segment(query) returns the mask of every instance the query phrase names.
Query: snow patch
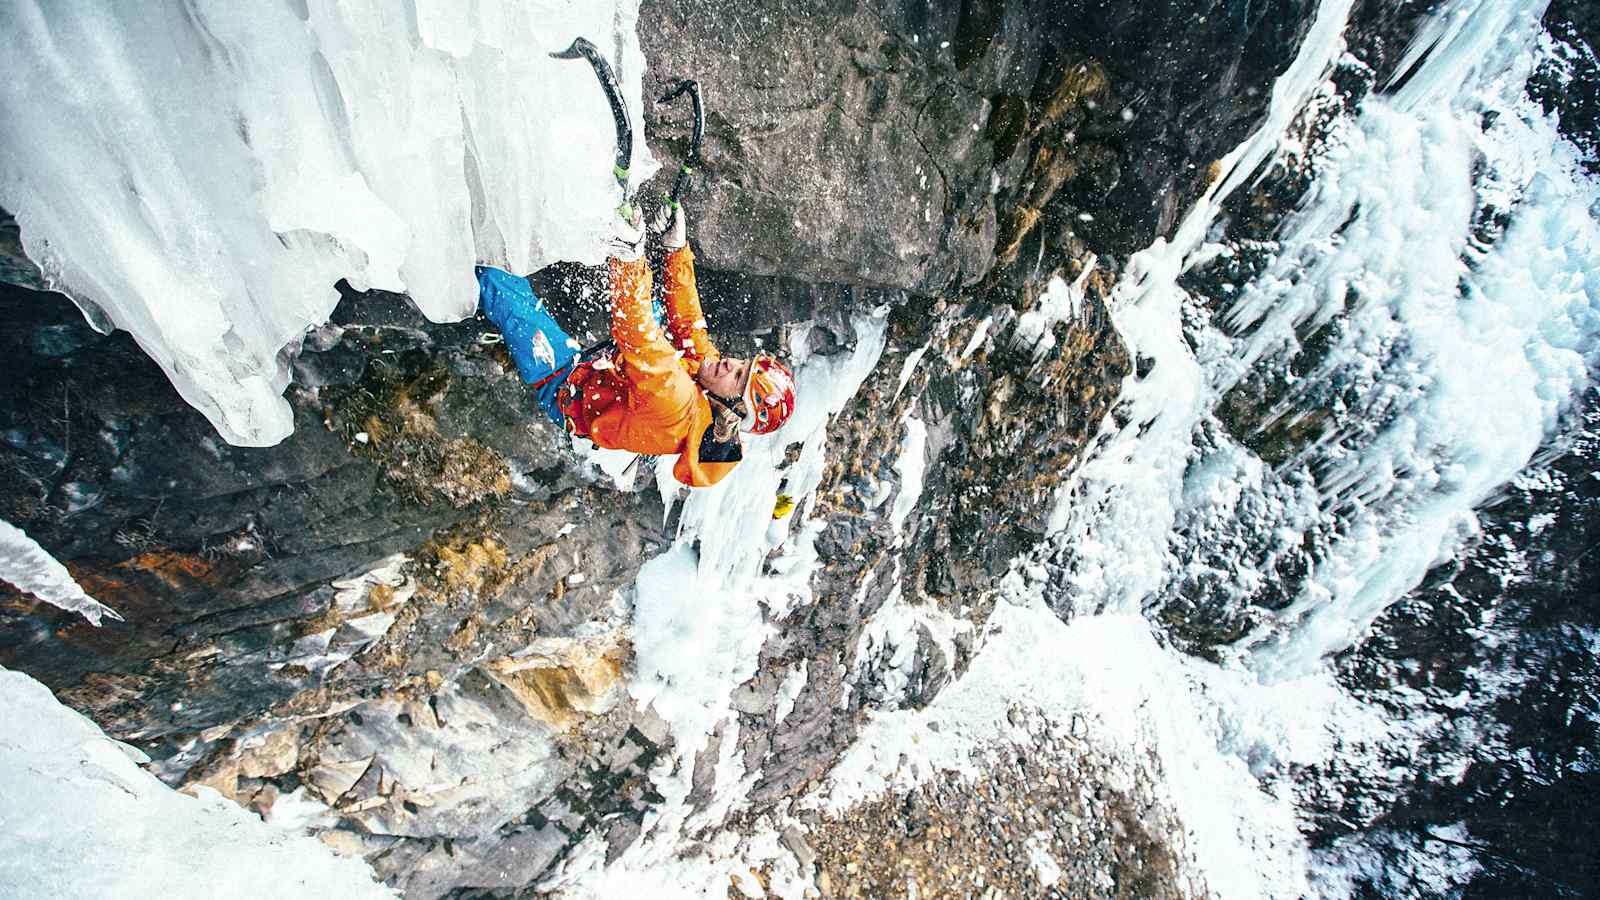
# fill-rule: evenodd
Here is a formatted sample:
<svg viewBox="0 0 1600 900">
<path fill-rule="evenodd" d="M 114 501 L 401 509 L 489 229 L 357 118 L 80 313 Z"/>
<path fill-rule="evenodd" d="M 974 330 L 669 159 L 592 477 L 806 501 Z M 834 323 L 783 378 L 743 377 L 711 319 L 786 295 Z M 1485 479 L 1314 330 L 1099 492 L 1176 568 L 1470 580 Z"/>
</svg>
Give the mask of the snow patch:
<svg viewBox="0 0 1600 900">
<path fill-rule="evenodd" d="M 775 722 L 780 723 L 787 719 L 794 708 L 799 695 L 808 681 L 809 662 L 803 659 L 799 665 L 788 673 L 780 685 L 775 698 L 774 716 Z"/>
<path fill-rule="evenodd" d="M 927 429 L 924 423 L 912 413 L 908 413 L 904 420 L 906 433 L 901 445 L 901 452 L 894 465 L 900 477 L 900 489 L 891 509 L 889 518 L 892 532 L 900 539 L 905 522 L 920 498 L 926 466 L 926 447 Z"/>
<path fill-rule="evenodd" d="M 890 790 L 907 790 L 941 771 L 956 771 L 974 779 L 984 777 L 972 751 L 1012 740 L 1017 728 L 1007 715 L 1013 699 L 1024 698 L 1057 724 L 1082 720 L 1081 736 L 1114 758 L 1129 760 L 1154 751 L 1166 776 L 1166 798 L 1188 830 L 1186 847 L 1175 847 L 1218 897 L 1268 897 L 1306 895 L 1309 857 L 1290 800 L 1264 791 L 1235 747 L 1255 743 L 1270 714 L 1248 723 L 1218 719 L 1210 695 L 1221 690 L 1245 693 L 1251 702 L 1281 712 L 1306 703 L 1306 684 L 1263 692 L 1247 673 L 1225 671 L 1170 654 L 1159 645 L 1142 617 L 1122 614 L 1087 617 L 1064 624 L 1038 597 L 1018 603 L 1000 601 L 991 617 L 983 645 L 966 674 L 923 709 L 876 713 L 822 787 L 808 795 L 803 805 L 835 813 Z M 1294 760 L 1310 759 L 1328 751 L 1312 729 L 1293 735 Z M 1320 688 L 1311 697 L 1330 696 Z"/>
<path fill-rule="evenodd" d="M 1078 278 L 1070 285 L 1060 278 L 1052 275 L 1038 305 L 1018 318 L 1014 339 L 1017 345 L 1030 348 L 1034 359 L 1041 359 L 1055 348 L 1056 341 L 1052 330 L 1056 324 L 1075 321 L 1081 316 L 1085 287 L 1098 259 L 1091 253 Z"/>
<path fill-rule="evenodd" d="M 1049 834 L 1045 832 L 1037 832 L 1027 839 L 1024 844 L 1030 863 L 1041 887 L 1046 888 L 1053 887 L 1063 874 L 1061 867 L 1048 850 Z"/>
<path fill-rule="evenodd" d="M 146 758 L 138 750 L 111 740 L 87 718 L 59 704 L 45 687 L 23 674 L 0 668 L 0 822 L 0 881 L 9 895 L 62 898 L 217 897 L 303 898 L 309 896 L 391 898 L 397 895 L 373 881 L 370 869 L 359 860 L 343 860 L 317 840 L 280 831 L 208 788 L 197 798 L 175 792 L 137 764 Z"/>
</svg>

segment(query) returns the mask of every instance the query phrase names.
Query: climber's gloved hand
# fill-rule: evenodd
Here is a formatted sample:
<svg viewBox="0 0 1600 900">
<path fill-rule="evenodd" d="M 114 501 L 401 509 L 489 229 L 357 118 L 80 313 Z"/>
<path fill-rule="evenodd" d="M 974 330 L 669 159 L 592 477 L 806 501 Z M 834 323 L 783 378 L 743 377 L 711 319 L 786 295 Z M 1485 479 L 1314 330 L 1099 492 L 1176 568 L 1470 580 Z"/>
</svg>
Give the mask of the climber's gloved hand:
<svg viewBox="0 0 1600 900">
<path fill-rule="evenodd" d="M 686 246 L 686 216 L 681 205 L 668 200 L 657 209 L 651 220 L 650 229 L 652 234 L 657 235 L 661 246 L 669 252 Z"/>
<path fill-rule="evenodd" d="M 646 234 L 643 222 L 642 210 L 637 205 L 627 204 L 613 212 L 613 236 L 607 243 L 610 257 L 626 262 L 635 261 L 642 258 Z"/>
</svg>

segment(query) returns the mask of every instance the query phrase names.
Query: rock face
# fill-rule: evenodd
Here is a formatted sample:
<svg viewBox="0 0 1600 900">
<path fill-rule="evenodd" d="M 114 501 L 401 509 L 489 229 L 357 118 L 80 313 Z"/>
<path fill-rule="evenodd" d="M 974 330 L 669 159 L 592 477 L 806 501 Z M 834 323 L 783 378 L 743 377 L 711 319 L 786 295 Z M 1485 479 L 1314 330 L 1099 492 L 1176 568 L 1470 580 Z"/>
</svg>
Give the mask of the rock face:
<svg viewBox="0 0 1600 900">
<path fill-rule="evenodd" d="M 24 527 L 128 621 L 98 629 L 8 590 L 0 594 L 0 663 L 33 674 L 111 733 L 146 750 L 169 783 L 210 786 L 271 816 L 313 811 L 324 841 L 361 856 L 410 897 L 479 890 L 513 895 L 540 884 L 581 846 L 622 853 L 662 799 L 648 773 L 674 742 L 662 721 L 630 700 L 629 584 L 674 535 L 655 490 L 619 490 L 533 413 L 502 349 L 482 341 L 482 324 L 428 325 L 399 296 L 347 293 L 329 325 L 308 336 L 289 392 L 297 431 L 274 449 L 239 449 L 223 444 L 126 335 L 98 336 L 64 299 L 4 288 L 0 335 L 13 375 L 0 389 L 0 515 Z M 756 676 L 736 693 L 737 753 L 759 777 L 749 799 L 759 809 L 798 795 L 828 769 L 872 708 L 923 705 L 967 665 L 998 574 L 1043 535 L 1042 517 L 1134 367 L 1107 314 L 1122 259 L 1168 229 L 1211 175 L 1209 165 L 1253 126 L 1308 20 L 1306 3 L 1182 3 L 1147 9 L 1033 2 L 747 4 L 650 1 L 640 19 L 654 87 L 681 73 L 701 79 L 709 104 L 704 178 L 689 202 L 709 316 L 730 351 L 773 345 L 800 326 L 818 356 L 851 352 L 851 316 L 887 305 L 889 344 L 859 393 L 830 424 L 827 465 L 807 525 L 818 527 L 815 602 L 775 620 Z M 532 277 L 584 341 L 604 330 L 592 273 L 562 265 Z M 646 126 L 668 159 L 684 133 L 684 109 L 660 106 Z M 920 626 L 898 635 L 871 623 L 890 604 Z M 1071 291 L 1071 314 L 1039 314 L 1047 290 Z M 927 472 L 914 485 L 899 459 L 918 447 Z M 721 736 L 692 768 L 715 769 Z M 648 461 L 631 478 L 651 484 Z"/>
<path fill-rule="evenodd" d="M 1548 6 L 1543 22 L 1559 50 L 1530 78 L 1530 92 L 1547 110 L 1556 114 L 1563 134 L 1585 153 L 1585 166 L 1590 173 L 1600 174 L 1600 59 L 1595 48 L 1600 47 L 1600 15 L 1592 5 L 1562 0 L 1557 0 Z"/>
<path fill-rule="evenodd" d="M 106 632 L 7 590 L 0 611 L 6 665 L 30 672 L 111 733 L 150 751 L 162 775 L 177 784 L 205 784 L 265 813 L 314 800 L 346 824 L 328 839 L 353 852 L 383 853 L 382 873 L 428 896 L 448 891 L 474 866 L 531 880 L 574 842 L 605 789 L 584 789 L 585 803 L 549 809 L 580 763 L 647 766 L 656 745 L 634 726 L 640 714 L 620 704 L 628 655 L 618 592 L 631 583 L 641 559 L 667 544 L 659 496 L 600 487 L 547 423 L 533 418 L 502 349 L 479 343 L 480 325 L 428 326 L 397 296 L 352 296 L 301 355 L 293 398 L 300 425 L 294 438 L 273 449 L 236 449 L 221 442 L 125 335 L 97 336 L 63 298 L 5 289 L 6 343 L 18 377 L 6 384 L 4 515 L 48 545 L 88 589 L 122 607 L 131 627 Z M 443 841 L 499 829 L 502 837 L 451 855 Z M 487 860 L 504 846 L 525 868 Z M 563 531 L 581 506 L 588 527 Z M 542 807 L 543 826 L 523 822 Z"/>
<path fill-rule="evenodd" d="M 1210 177 L 1209 166 L 1243 137 L 1264 109 L 1272 79 L 1289 63 L 1314 7 L 1308 1 L 1284 0 L 1258 7 L 1230 3 L 1189 2 L 1121 10 L 1100 4 L 982 0 L 944 3 L 843 1 L 763 4 L 646 0 L 641 9 L 640 40 L 650 61 L 646 95 L 679 77 L 694 77 L 705 89 L 708 105 L 702 188 L 690 206 L 706 262 L 721 267 L 808 280 L 881 285 L 930 294 L 980 282 L 995 265 L 1046 256 L 1046 271 L 1067 251 L 1120 260 L 1168 230 Z M 680 160 L 688 115 L 675 105 L 651 109 L 646 124 L 658 155 Z M 1022 278 L 1011 278 L 1007 293 L 1020 290 Z"/>
<path fill-rule="evenodd" d="M 21 246 L 20 232 L 14 217 L 0 208 L 0 282 L 18 285 L 37 290 L 45 290 L 42 274 L 26 255 Z"/>
</svg>

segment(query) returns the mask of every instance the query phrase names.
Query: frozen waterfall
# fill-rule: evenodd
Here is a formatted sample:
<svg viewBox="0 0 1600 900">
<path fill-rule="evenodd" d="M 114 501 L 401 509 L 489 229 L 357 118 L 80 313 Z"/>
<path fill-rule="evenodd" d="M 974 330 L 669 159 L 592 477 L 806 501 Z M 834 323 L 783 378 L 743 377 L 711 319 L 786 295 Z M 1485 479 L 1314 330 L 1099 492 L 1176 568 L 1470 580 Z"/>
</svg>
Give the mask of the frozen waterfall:
<svg viewBox="0 0 1600 900">
<path fill-rule="evenodd" d="M 1383 610 L 1417 584 L 1436 563 L 1452 558 L 1477 527 L 1474 509 L 1528 464 L 1600 362 L 1600 230 L 1589 211 L 1600 196 L 1547 116 L 1523 94 L 1540 28 L 1541 3 L 1450 3 L 1415 42 L 1427 56 L 1391 96 L 1369 100 L 1361 117 L 1344 130 L 1305 209 L 1285 225 L 1284 251 L 1231 310 L 1225 328 L 1238 336 L 1230 355 L 1244 365 L 1280 352 L 1318 355 L 1300 344 L 1326 339 L 1327 349 L 1283 402 L 1286 415 L 1302 415 L 1338 395 L 1330 425 L 1305 455 L 1315 516 L 1338 516 L 1344 524 L 1295 601 L 1245 641 L 1263 674 L 1301 671 L 1359 639 Z M 1224 391 L 1233 377 L 1229 363 L 1218 363 L 1214 383 Z M 1304 340 L 1341 314 L 1345 324 Z"/>
<path fill-rule="evenodd" d="M 0 205 L 16 214 L 28 253 L 54 287 L 72 296 L 98 329 L 125 328 L 230 443 L 271 446 L 291 433 L 287 359 L 306 330 L 324 321 L 336 303 L 335 281 L 405 292 L 434 321 L 460 320 L 475 309 L 474 263 L 483 262 L 523 273 L 561 259 L 598 262 L 617 190 L 611 172 L 613 132 L 606 102 L 588 65 L 547 57 L 584 34 L 617 64 L 627 101 L 639 122 L 642 57 L 635 35 L 637 0 L 572 3 L 483 0 L 462 8 L 440 0 L 239 4 L 216 0 L 147 4 L 26 1 L 11 5 L 0 31 L 0 50 L 12 65 L 0 93 Z M 642 141 L 635 141 L 634 177 L 646 177 L 653 165 Z"/>
<path fill-rule="evenodd" d="M 1600 189 L 1550 115 L 1527 95 L 1525 82 L 1542 57 L 1540 2 L 1450 1 L 1425 22 L 1395 84 L 1368 98 L 1335 126 L 1308 196 L 1283 222 L 1266 268 L 1215 314 L 1179 284 L 1179 277 L 1226 250 L 1212 243 L 1220 203 L 1274 154 L 1300 150 L 1281 141 L 1293 117 L 1334 86 L 1325 77 L 1344 51 L 1345 0 L 1324 0 L 1296 61 L 1275 86 L 1270 122 L 1224 161 L 1224 175 L 1176 232 L 1130 260 L 1114 302 L 1117 328 L 1147 367 L 1124 382 L 1118 416 L 1107 416 L 1092 454 L 1076 473 L 1055 514 L 1050 548 L 1012 574 L 1018 603 L 1046 605 L 1067 622 L 1052 645 L 1051 685 L 1082 683 L 1080 696 L 1055 708 L 1081 710 L 1104 729 L 1131 715 L 1117 692 L 1148 677 L 1151 705 L 1186 698 L 1144 720 L 1146 745 L 1164 760 L 1174 798 L 1193 826 L 1197 868 L 1226 896 L 1338 896 L 1351 891 L 1339 859 L 1306 849 L 1295 827 L 1293 777 L 1339 755 L 1352 771 L 1381 764 L 1363 755 L 1375 747 L 1407 747 L 1420 738 L 1386 711 L 1360 703 L 1339 686 L 1325 660 L 1365 638 L 1377 616 L 1416 587 L 1431 567 L 1460 553 L 1477 528 L 1476 509 L 1532 463 L 1539 448 L 1557 437 L 1600 360 Z M 1161 627 L 1148 619 L 1208 574 L 1234 610 L 1248 607 L 1258 589 L 1286 589 L 1290 600 L 1237 643 L 1222 666 L 1165 651 L 1140 659 L 1135 636 Z M 1287 388 L 1265 420 L 1323 426 L 1286 460 L 1266 460 L 1218 420 L 1227 392 L 1247 380 L 1282 374 Z M 1131 623 L 1112 661 L 1070 651 L 1076 640 Z M 1307 546 L 1317 551 L 1306 577 L 1294 584 L 1271 567 L 1275 554 Z M 1030 659 L 1009 627 L 981 651 L 990 658 Z M 880 733 L 852 752 L 892 760 L 896 746 Z M 1229 855 L 1251 840 L 1261 844 L 1241 862 Z M 1190 717 L 1202 720 L 1190 736 L 1171 737 Z M 961 702 L 953 688 L 935 704 Z M 1151 676 L 1177 658 L 1180 670 Z"/>
<path fill-rule="evenodd" d="M 1100 450 L 1077 475 L 1054 538 L 1071 592 L 1058 600 L 1082 612 L 1147 609 L 1180 594 L 1185 583 L 1209 577 L 1240 606 L 1260 589 L 1287 585 L 1270 564 L 1307 545 L 1317 548 L 1311 570 L 1287 603 L 1236 648 L 1264 678 L 1313 673 L 1324 657 L 1357 642 L 1380 613 L 1458 549 L 1476 527 L 1474 508 L 1527 465 L 1600 361 L 1600 230 L 1591 212 L 1600 195 L 1571 146 L 1523 88 L 1537 57 L 1542 3 L 1448 3 L 1424 29 L 1391 92 L 1372 96 L 1331 137 L 1306 200 L 1283 223 L 1271 261 L 1215 318 L 1176 284 L 1179 274 L 1223 251 L 1202 241 L 1211 216 L 1204 199 L 1171 245 L 1161 243 L 1132 260 L 1119 297 L 1118 326 L 1135 350 L 1156 360 L 1150 378 L 1129 378 L 1123 393 L 1132 425 L 1119 430 L 1108 421 Z M 1226 394 L 1250 378 L 1285 387 L 1260 428 L 1311 428 L 1306 446 L 1283 461 L 1263 459 L 1217 422 Z M 1342 47 L 1336 30 L 1324 35 L 1320 18 L 1297 63 L 1322 60 L 1280 80 L 1275 97 L 1297 111 Z M 1228 182 L 1248 177 L 1262 157 L 1259 142 L 1241 147 Z M 1329 2 L 1321 13 L 1341 20 L 1343 3 Z M 1270 125 L 1261 131 L 1269 151 L 1279 135 Z"/>
<path fill-rule="evenodd" d="M 1224 252 L 1217 215 L 1226 196 L 1262 172 L 1297 115 L 1332 93 L 1354 0 L 1322 0 L 1296 62 L 1276 83 L 1268 122 L 1233 153 L 1176 234 L 1128 260 L 1113 302 L 1116 326 L 1140 362 L 1052 516 L 1049 544 L 999 580 L 996 612 L 971 638 L 972 666 L 924 708 L 882 708 L 809 803 L 825 809 L 908 785 L 945 765 L 979 771 L 973 753 L 1027 731 L 1023 705 L 1073 724 L 1117 760 L 1146 759 L 1189 830 L 1183 862 L 1219 896 L 1266 897 L 1337 893 L 1302 834 L 1294 777 L 1339 754 L 1360 771 L 1362 747 L 1405 741 L 1393 718 L 1352 698 L 1324 664 L 1473 536 L 1478 508 L 1550 442 L 1600 359 L 1600 191 L 1524 84 L 1539 59 L 1540 0 L 1445 0 L 1424 24 L 1395 81 L 1334 122 L 1314 161 L 1315 184 L 1283 222 L 1261 271 L 1213 304 L 1179 282 Z M 99 327 L 125 327 L 231 442 L 268 445 L 288 435 L 287 360 L 302 335 L 332 311 L 335 281 L 405 291 L 437 322 L 471 314 L 474 261 L 525 272 L 559 259 L 598 261 L 616 188 L 610 175 L 610 115 L 587 67 L 546 57 L 583 33 L 616 61 L 637 120 L 642 69 L 633 0 L 442 3 L 438 0 L 301 0 L 248 6 L 201 0 L 155 5 L 23 0 L 0 31 L 15 72 L 0 94 L 0 204 L 18 215 L 29 252 Z M 631 599 L 632 701 L 665 724 L 673 740 L 650 774 L 659 801 L 618 857 L 596 832 L 541 887 L 580 896 L 722 889 L 768 862 L 773 892 L 801 896 L 812 877 L 777 840 L 781 816 L 733 831 L 759 774 L 740 753 L 739 689 L 761 670 L 776 620 L 827 599 L 813 586 L 824 519 L 810 519 L 829 459 L 827 428 L 892 346 L 885 308 L 858 317 L 851 352 L 807 357 L 807 334 L 789 335 L 806 405 L 781 437 L 752 440 L 740 469 L 717 487 L 686 495 L 658 464 L 668 514 L 681 501 L 676 543 L 644 565 Z M 20 752 L 71 764 L 55 783 L 14 781 L 12 794 L 38 807 L 79 813 L 48 820 L 58 835 L 94 837 L 97 818 L 234 825 L 232 812 L 167 793 L 23 677 L 1 671 L 0 709 L 54 724 Z M 853 589 L 888 595 L 861 638 L 902 682 L 921 643 L 947 648 L 965 620 L 900 594 L 901 560 Z M 1155 614 L 1205 579 L 1250 626 L 1211 663 L 1175 652 Z M 896 535 L 938 453 L 938 422 L 909 418 L 890 521 Z M 209 847 L 205 828 L 181 828 L 176 852 L 293 851 L 325 864 L 325 853 L 251 826 L 246 847 Z M 770 663 L 783 720 L 808 679 L 855 677 L 805 660 Z M 1256 379 L 1273 385 L 1255 433 L 1221 420 L 1227 397 Z M 70 865 L 72 841 L 18 832 L 10 857 Z M 1279 459 L 1261 451 L 1260 431 L 1292 426 L 1297 442 Z M 794 529 L 771 518 L 777 492 L 799 500 Z M 151 832 L 108 852 L 173 849 Z M 352 894 L 369 888 L 354 864 L 335 867 Z M 1304 551 L 1306 570 L 1284 578 L 1275 561 Z M 653 165 L 637 140 L 636 178 Z M 902 389 L 927 345 L 903 363 Z"/>
</svg>

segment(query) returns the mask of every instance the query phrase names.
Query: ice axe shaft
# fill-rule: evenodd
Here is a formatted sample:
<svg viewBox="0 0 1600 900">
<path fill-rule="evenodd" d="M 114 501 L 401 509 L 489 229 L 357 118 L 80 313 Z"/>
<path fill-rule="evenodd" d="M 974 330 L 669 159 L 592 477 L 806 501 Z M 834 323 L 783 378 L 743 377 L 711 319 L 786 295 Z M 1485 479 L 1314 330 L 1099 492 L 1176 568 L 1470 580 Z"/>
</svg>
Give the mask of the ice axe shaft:
<svg viewBox="0 0 1600 900">
<path fill-rule="evenodd" d="M 688 187 L 693 170 L 701 164 L 700 152 L 704 127 L 704 109 L 700 87 L 697 81 L 690 79 L 683 79 L 678 82 L 675 87 L 656 102 L 666 104 L 687 93 L 691 98 L 694 120 L 689 149 L 683 163 L 675 177 L 671 190 L 667 198 L 670 205 L 676 207 Z"/>
<path fill-rule="evenodd" d="M 552 58 L 565 59 L 586 59 L 594 70 L 608 101 L 613 117 L 616 134 L 616 147 L 613 173 L 623 192 L 625 206 L 627 202 L 629 166 L 631 162 L 633 133 L 628 111 L 622 97 L 619 85 L 612 67 L 593 44 L 585 38 L 578 36 L 566 50 L 549 54 Z"/>
</svg>

